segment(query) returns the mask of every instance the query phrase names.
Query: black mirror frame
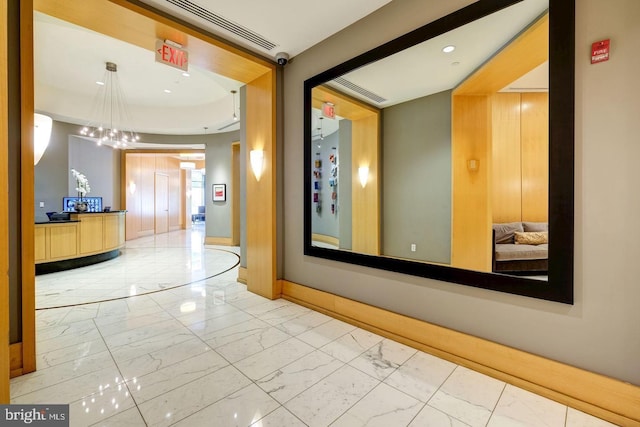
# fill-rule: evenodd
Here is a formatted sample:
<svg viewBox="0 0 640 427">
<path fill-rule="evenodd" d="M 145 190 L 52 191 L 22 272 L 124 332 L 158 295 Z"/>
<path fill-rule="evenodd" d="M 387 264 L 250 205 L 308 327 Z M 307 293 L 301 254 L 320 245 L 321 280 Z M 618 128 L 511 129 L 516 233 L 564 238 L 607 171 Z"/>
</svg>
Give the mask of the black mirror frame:
<svg viewBox="0 0 640 427">
<path fill-rule="evenodd" d="M 358 68 L 395 53 L 517 3 L 522 0 L 480 0 L 468 6 L 421 27 L 304 81 L 304 196 L 304 251 L 305 255 L 481 288 L 569 304 L 573 304 L 574 298 L 573 282 L 574 276 L 574 149 L 575 0 L 549 0 L 549 237 L 548 282 L 502 274 L 481 272 L 445 266 L 323 248 L 312 246 L 311 220 L 312 216 L 311 195 L 311 127 L 312 89 L 317 86 Z"/>
</svg>

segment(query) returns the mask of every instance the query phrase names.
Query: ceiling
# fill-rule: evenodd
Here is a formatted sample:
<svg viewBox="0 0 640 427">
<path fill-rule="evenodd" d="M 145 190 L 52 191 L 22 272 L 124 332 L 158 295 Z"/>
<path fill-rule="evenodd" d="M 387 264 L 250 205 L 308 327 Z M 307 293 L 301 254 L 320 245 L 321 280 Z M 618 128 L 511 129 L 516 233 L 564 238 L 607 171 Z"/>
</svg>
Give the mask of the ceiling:
<svg viewBox="0 0 640 427">
<path fill-rule="evenodd" d="M 190 64 L 187 77 L 180 70 L 155 62 L 155 53 L 35 11 L 34 18 L 35 110 L 49 115 L 56 120 L 82 125 L 102 120 L 98 81 L 104 81 L 106 74 L 106 62 L 117 63 L 117 79 L 126 98 L 127 118 L 120 126 L 134 129 L 142 133 L 172 135 L 199 135 L 205 133 L 228 132 L 239 128 L 239 122 L 233 120 L 233 113 L 240 114 L 240 96 L 231 94 L 232 89 L 238 91 L 243 84 Z M 292 57 L 389 2 L 391 0 L 351 0 L 345 4 L 336 0 L 328 0 L 313 16 L 308 13 L 308 3 L 291 0 L 280 0 L 276 2 L 199 0 L 195 2 L 183 0 L 151 0 L 143 2 L 238 44 L 263 56 L 274 58 L 277 53 L 286 52 Z M 257 46 L 250 41 L 211 22 L 191 14 L 176 4 L 198 9 L 204 17 L 215 16 L 243 30 L 240 34 L 255 33 L 273 42 L 275 46 L 270 50 Z M 337 17 L 331 15 L 338 6 L 341 12 Z"/>
</svg>

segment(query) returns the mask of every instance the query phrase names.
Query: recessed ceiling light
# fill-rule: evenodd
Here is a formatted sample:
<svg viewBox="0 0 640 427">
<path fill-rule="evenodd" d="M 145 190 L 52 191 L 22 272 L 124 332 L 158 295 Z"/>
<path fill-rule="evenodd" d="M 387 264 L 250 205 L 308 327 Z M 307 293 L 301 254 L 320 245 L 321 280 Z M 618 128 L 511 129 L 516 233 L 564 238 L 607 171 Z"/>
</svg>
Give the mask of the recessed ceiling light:
<svg viewBox="0 0 640 427">
<path fill-rule="evenodd" d="M 190 75 L 188 72 L 184 72 L 183 71 L 182 76 L 187 77 L 191 76 Z"/>
<path fill-rule="evenodd" d="M 164 92 L 168 94 L 169 93 L 171 93 L 171 90 L 167 89 L 164 89 Z"/>
<path fill-rule="evenodd" d="M 450 53 L 454 51 L 455 50 L 455 46 L 451 45 L 447 45 L 449 46 L 446 46 L 441 50 L 445 53 Z"/>
<path fill-rule="evenodd" d="M 105 84 L 104 82 L 100 81 L 96 81 L 96 84 L 99 85 L 104 86 Z"/>
</svg>

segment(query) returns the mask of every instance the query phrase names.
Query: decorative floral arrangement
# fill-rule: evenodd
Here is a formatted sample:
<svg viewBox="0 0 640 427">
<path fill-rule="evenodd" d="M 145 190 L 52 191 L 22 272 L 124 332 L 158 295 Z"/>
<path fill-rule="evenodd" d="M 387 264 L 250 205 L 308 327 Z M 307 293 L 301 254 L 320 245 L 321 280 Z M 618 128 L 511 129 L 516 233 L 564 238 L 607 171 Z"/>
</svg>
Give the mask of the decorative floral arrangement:
<svg viewBox="0 0 640 427">
<path fill-rule="evenodd" d="M 72 168 L 71 172 L 77 184 L 76 190 L 78 193 L 79 198 L 80 196 L 80 201 L 82 201 L 83 197 L 90 192 L 91 189 L 88 181 L 85 175 Z"/>
</svg>

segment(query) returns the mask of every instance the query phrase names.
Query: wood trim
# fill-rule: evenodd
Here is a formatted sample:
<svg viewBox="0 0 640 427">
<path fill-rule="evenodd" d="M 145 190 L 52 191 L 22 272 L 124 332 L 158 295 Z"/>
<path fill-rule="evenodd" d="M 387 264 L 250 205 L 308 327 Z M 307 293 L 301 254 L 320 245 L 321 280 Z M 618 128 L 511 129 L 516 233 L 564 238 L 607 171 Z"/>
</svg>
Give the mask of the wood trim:
<svg viewBox="0 0 640 427">
<path fill-rule="evenodd" d="M 218 237 L 206 236 L 204 241 L 205 245 L 216 245 L 229 246 L 233 246 L 232 239 L 233 238 L 227 237 Z"/>
<path fill-rule="evenodd" d="M 255 177 L 250 167 L 245 167 L 246 191 L 246 266 L 248 271 L 247 286 L 250 291 L 270 299 L 279 298 L 280 291 L 276 277 L 276 160 L 276 103 L 275 99 L 276 83 L 276 72 L 272 71 L 247 84 L 246 89 L 246 149 L 243 161 L 250 166 L 250 152 L 255 149 L 264 151 L 264 168 L 259 182 Z"/>
<path fill-rule="evenodd" d="M 34 111 L 34 61 L 32 53 L 34 49 L 33 38 L 33 0 L 20 0 L 20 40 L 21 122 L 21 239 L 22 243 L 21 266 L 22 302 L 22 373 L 28 373 L 36 370 L 35 304 L 35 260 L 34 237 L 35 230 L 34 193 L 35 184 L 34 179 L 34 152 L 33 147 Z"/>
<path fill-rule="evenodd" d="M 453 91 L 453 95 L 467 95 L 490 94 L 497 92 L 525 74 L 548 60 L 549 54 L 549 16 L 547 12 L 525 30 L 504 48 L 498 52 L 476 71 L 468 77 Z"/>
<path fill-rule="evenodd" d="M 22 342 L 18 342 L 10 345 L 9 348 L 9 364 L 10 368 L 9 377 L 12 378 L 19 376 L 23 374 L 23 347 Z"/>
<path fill-rule="evenodd" d="M 10 366 L 9 357 L 10 353 L 9 346 L 10 337 L 9 332 L 10 328 L 9 321 L 9 280 L 8 276 L 9 262 L 9 241 L 8 237 L 9 231 L 7 211 L 9 212 L 8 192 L 3 190 L 0 194 L 0 404 L 8 404 L 10 400 L 9 379 Z M 8 38 L 8 3 L 4 0 L 0 5 L 0 39 L 6 42 L 0 44 L 0 97 L 3 101 L 0 104 L 0 142 L 0 188 L 4 189 L 8 188 L 8 105 L 6 101 L 8 97 L 8 47 L 6 41 Z"/>
<path fill-rule="evenodd" d="M 539 356 L 419 320 L 284 280 L 280 280 L 283 298 L 442 358 L 485 374 L 619 425 L 630 426 L 640 426 L 640 387 Z"/>
<path fill-rule="evenodd" d="M 246 284 L 247 282 L 247 277 L 248 273 L 246 268 L 244 267 L 239 267 L 238 270 L 238 274 L 237 281 L 240 283 Z"/>
<path fill-rule="evenodd" d="M 312 241 L 314 241 L 328 244 L 337 247 L 339 247 L 339 239 L 335 237 L 321 234 L 313 233 L 312 236 Z"/>
<path fill-rule="evenodd" d="M 126 0 L 87 0 L 79 1 L 57 0 L 35 0 L 36 10 L 43 13 L 129 43 L 150 51 L 154 50 L 156 39 L 169 39 L 179 43 L 189 51 L 189 60 L 193 64 L 221 75 L 246 83 L 255 79 L 271 69 L 275 69 L 274 64 L 231 46 L 197 29 L 188 27 Z"/>
</svg>

